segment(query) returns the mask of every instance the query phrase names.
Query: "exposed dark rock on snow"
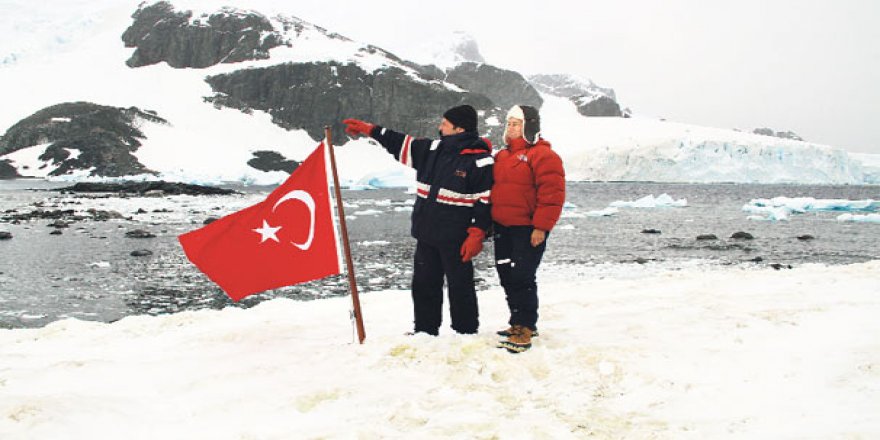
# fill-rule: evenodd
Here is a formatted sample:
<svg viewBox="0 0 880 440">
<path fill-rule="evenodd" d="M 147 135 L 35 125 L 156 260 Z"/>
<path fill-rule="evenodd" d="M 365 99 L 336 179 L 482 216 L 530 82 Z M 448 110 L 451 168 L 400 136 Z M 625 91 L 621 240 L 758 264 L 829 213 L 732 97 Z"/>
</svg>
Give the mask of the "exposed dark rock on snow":
<svg viewBox="0 0 880 440">
<path fill-rule="evenodd" d="M 39 158 L 58 167 L 49 174 L 53 176 L 63 175 L 75 170 L 92 170 L 91 175 L 108 176 L 112 177 L 150 172 L 131 154 L 141 146 L 140 140 L 146 137 L 139 128 L 141 122 L 167 123 L 152 111 L 143 111 L 135 107 L 126 108 L 112 107 L 85 102 L 73 102 L 54 105 L 43 109 L 15 124 L 0 139 L 0 155 L 37 145 L 50 144 Z"/>
<path fill-rule="evenodd" d="M 324 138 L 324 125 L 330 125 L 340 140 L 344 127 L 341 121 L 345 118 L 358 118 L 417 136 L 436 136 L 436 128 L 442 113 L 451 107 L 466 103 L 486 112 L 485 117 L 496 116 L 501 120 L 503 116 L 491 100 L 482 94 L 457 91 L 433 82 L 415 80 L 400 68 L 385 68 L 370 74 L 357 65 L 332 62 L 283 64 L 265 68 L 246 69 L 227 74 L 211 76 L 206 79 L 216 93 L 205 99 L 219 106 L 231 107 L 245 111 L 256 109 L 268 112 L 276 124 L 287 129 L 305 129 L 315 141 Z M 487 133 L 483 126 L 480 133 L 492 135 L 497 133 Z"/>
<path fill-rule="evenodd" d="M 10 161 L 6 160 L 0 160 L 0 179 L 10 179 L 20 177 L 15 168 L 11 165 Z"/>
<path fill-rule="evenodd" d="M 81 182 L 69 187 L 62 188 L 58 191 L 64 191 L 82 193 L 111 193 L 145 195 L 154 195 L 158 196 L 167 195 L 225 195 L 238 193 L 236 191 L 215 187 L 181 183 L 158 181 L 152 181 L 148 182 L 127 182 L 113 183 Z"/>
<path fill-rule="evenodd" d="M 754 238 L 752 234 L 751 234 L 747 232 L 739 231 L 731 235 L 732 240 L 733 239 L 737 239 L 750 240 Z"/>
<path fill-rule="evenodd" d="M 714 234 L 701 234 L 696 237 L 696 240 L 701 240 L 699 241 L 706 240 L 716 240 L 719 238 Z"/>
<path fill-rule="evenodd" d="M 248 161 L 247 164 L 253 168 L 262 171 L 283 171 L 291 174 L 301 163 L 294 160 L 289 160 L 279 153 L 274 151 L 253 151 L 254 158 Z"/>
<path fill-rule="evenodd" d="M 136 257 L 140 257 L 149 256 L 153 255 L 153 252 L 149 250 L 143 249 L 139 249 L 141 250 L 136 250 L 131 252 L 130 255 Z"/>
<path fill-rule="evenodd" d="M 66 227 L 74 222 L 87 220 L 98 221 L 107 221 L 113 219 L 130 219 L 117 212 L 92 209 L 88 209 L 84 213 L 78 214 L 72 209 L 64 210 L 46 210 L 38 209 L 34 211 L 23 213 L 14 213 L 0 217 L 0 221 L 3 221 L 15 223 L 23 221 L 40 220 L 56 220 L 47 226 L 56 227 Z"/>
<path fill-rule="evenodd" d="M 61 235 L 63 234 L 61 230 L 60 229 L 56 229 L 51 232 L 50 231 L 50 235 Z"/>
<path fill-rule="evenodd" d="M 518 104 L 528 105 L 537 108 L 541 107 L 543 100 L 535 88 L 520 74 L 514 71 L 502 69 L 489 65 L 469 62 L 460 64 L 446 72 L 446 80 L 467 90 L 485 95 L 505 112 L 511 107 Z"/>
<path fill-rule="evenodd" d="M 643 229 L 641 232 L 641 233 L 646 234 L 660 234 L 662 233 L 661 230 L 655 229 Z"/>
<path fill-rule="evenodd" d="M 129 231 L 125 233 L 125 236 L 129 238 L 135 238 L 139 239 L 150 238 L 155 238 L 156 235 L 148 231 L 141 229 L 134 229 L 136 230 Z"/>
<path fill-rule="evenodd" d="M 788 264 L 773 263 L 769 266 L 776 270 L 787 269 L 793 269 L 792 265 Z"/>
<path fill-rule="evenodd" d="M 176 11 L 171 3 L 163 1 L 141 8 L 132 15 L 134 22 L 121 36 L 126 46 L 137 48 L 126 64 L 131 67 L 139 67 L 158 63 L 163 61 L 176 68 L 203 68 L 218 64 L 269 58 L 269 50 L 285 43 L 280 33 L 275 30 L 267 17 L 252 11 L 246 12 L 229 8 L 225 8 L 209 16 L 193 18 L 192 11 Z"/>
<path fill-rule="evenodd" d="M 785 139 L 789 139 L 799 141 L 804 141 L 804 139 L 795 133 L 791 131 L 775 131 L 769 128 L 757 128 L 753 130 L 753 134 L 776 137 Z"/>
<path fill-rule="evenodd" d="M 572 98 L 572 100 L 576 105 L 579 113 L 586 116 L 601 117 L 620 117 L 622 114 L 619 104 L 611 98 L 607 96 L 584 95 Z"/>
<path fill-rule="evenodd" d="M 13 238 L 13 236 L 11 233 L 4 231 L 0 231 L 0 240 L 8 240 Z"/>
<path fill-rule="evenodd" d="M 806 241 L 813 240 L 815 237 L 811 235 L 807 234 L 803 235 L 801 235 L 796 238 L 801 241 Z"/>
<path fill-rule="evenodd" d="M 595 116 L 618 117 L 624 115 L 618 103 L 613 89 L 600 87 L 591 81 L 584 80 L 570 75 L 560 74 L 542 74 L 529 76 L 528 80 L 540 92 L 570 99 L 577 106 L 579 113 L 588 116 Z"/>
<path fill-rule="evenodd" d="M 206 219 L 203 222 L 204 225 L 207 225 L 214 222 L 215 221 L 219 219 L 216 217 L 210 217 Z"/>
</svg>

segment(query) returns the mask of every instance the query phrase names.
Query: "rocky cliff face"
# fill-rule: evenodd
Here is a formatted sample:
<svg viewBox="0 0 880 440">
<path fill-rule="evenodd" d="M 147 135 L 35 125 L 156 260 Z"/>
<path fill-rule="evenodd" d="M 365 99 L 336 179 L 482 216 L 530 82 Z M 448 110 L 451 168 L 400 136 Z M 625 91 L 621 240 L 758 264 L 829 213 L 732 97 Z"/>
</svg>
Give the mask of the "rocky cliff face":
<svg viewBox="0 0 880 440">
<path fill-rule="evenodd" d="M 11 164 L 8 160 L 0 160 L 0 179 L 10 179 L 20 177 L 15 168 Z"/>
<path fill-rule="evenodd" d="M 570 99 L 577 106 L 579 113 L 588 116 L 610 116 L 615 117 L 624 116 L 613 89 L 600 87 L 591 81 L 585 80 L 570 75 L 552 74 L 550 75 L 533 75 L 528 78 L 530 83 L 541 92 Z"/>
<path fill-rule="evenodd" d="M 505 111 L 514 105 L 522 104 L 540 108 L 543 102 L 538 92 L 522 75 L 517 72 L 498 68 L 490 65 L 468 62 L 459 64 L 446 72 L 446 80 L 465 89 L 485 95 Z"/>
<path fill-rule="evenodd" d="M 73 102 L 60 104 L 45 108 L 12 126 L 0 139 L 0 155 L 37 145 L 48 144 L 40 159 L 58 167 L 50 175 L 63 175 L 75 170 L 91 170 L 91 175 L 115 177 L 150 172 L 131 154 L 141 146 L 140 140 L 145 138 L 139 127 L 142 122 L 167 123 L 155 113 L 133 107 L 127 108 L 110 107 L 86 102 Z"/>
<path fill-rule="evenodd" d="M 170 3 L 162 1 L 148 6 L 142 6 L 132 17 L 134 21 L 121 37 L 127 47 L 137 48 L 126 64 L 131 67 L 146 66 L 164 61 L 175 68 L 203 68 L 218 64 L 269 58 L 269 50 L 285 43 L 280 33 L 275 30 L 269 19 L 255 12 L 246 12 L 230 9 L 222 9 L 212 15 L 194 18 L 191 11 L 176 11 Z"/>
<path fill-rule="evenodd" d="M 340 120 L 355 117 L 416 136 L 436 137 L 437 126 L 443 112 L 451 107 L 466 103 L 486 112 L 484 117 L 499 116 L 501 110 L 488 98 L 481 94 L 455 90 L 439 83 L 413 77 L 403 70 L 392 68 L 382 69 L 369 73 L 357 65 L 332 62 L 283 64 L 266 68 L 241 70 L 228 74 L 211 76 L 206 79 L 216 93 L 207 99 L 216 105 L 246 110 L 253 109 L 266 111 L 272 116 L 273 122 L 285 128 L 306 130 L 313 139 L 318 140 L 324 138 L 324 125 L 330 125 L 335 133 L 342 134 L 344 127 Z M 481 126 L 481 132 L 497 136 L 498 127 Z"/>
</svg>

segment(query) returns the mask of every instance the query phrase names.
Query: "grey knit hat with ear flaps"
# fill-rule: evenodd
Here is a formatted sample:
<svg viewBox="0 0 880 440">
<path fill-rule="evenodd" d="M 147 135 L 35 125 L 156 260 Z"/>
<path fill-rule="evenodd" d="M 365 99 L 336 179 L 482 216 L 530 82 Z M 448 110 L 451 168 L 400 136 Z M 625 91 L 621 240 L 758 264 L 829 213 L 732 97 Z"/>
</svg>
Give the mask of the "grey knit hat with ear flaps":
<svg viewBox="0 0 880 440">
<path fill-rule="evenodd" d="M 534 145 L 539 139 L 541 130 L 540 127 L 540 118 L 538 110 L 534 107 L 522 105 L 514 105 L 507 114 L 508 119 L 513 118 L 523 120 L 523 137 L 527 143 Z M 507 134 L 505 130 L 505 139 Z"/>
</svg>

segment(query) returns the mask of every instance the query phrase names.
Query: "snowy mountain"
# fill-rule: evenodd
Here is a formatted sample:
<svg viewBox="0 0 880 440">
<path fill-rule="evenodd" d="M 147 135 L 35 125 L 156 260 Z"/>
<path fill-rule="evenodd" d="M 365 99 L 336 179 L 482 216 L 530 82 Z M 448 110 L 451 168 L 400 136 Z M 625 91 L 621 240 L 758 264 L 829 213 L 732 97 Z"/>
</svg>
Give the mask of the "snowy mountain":
<svg viewBox="0 0 880 440">
<path fill-rule="evenodd" d="M 623 116 L 622 112 L 613 89 L 600 87 L 590 80 L 585 80 L 572 75 L 562 74 L 540 74 L 528 76 L 528 80 L 540 92 L 569 99 L 576 104 L 578 112 L 585 116 Z"/>
<path fill-rule="evenodd" d="M 472 35 L 462 31 L 457 31 L 450 34 L 441 34 L 432 40 L 419 45 L 419 49 L 413 51 L 412 61 L 425 65 L 433 65 L 444 70 L 451 69 L 462 63 L 473 63 L 482 64 L 486 62 L 479 49 L 479 45 Z"/>
<path fill-rule="evenodd" d="M 77 0 L 53 5 L 11 0 L 0 7 L 5 16 L 15 18 L 2 25 L 11 37 L 0 43 L 1 93 L 11 105 L 0 106 L 0 177 L 31 176 L 78 180 L 122 175 L 200 183 L 228 181 L 273 184 L 283 180 L 296 161 L 304 158 L 322 137 L 325 124 L 334 128 L 341 178 L 352 183 L 367 179 L 373 186 L 412 180 L 412 175 L 370 140 L 351 141 L 342 132 L 341 119 L 354 116 L 416 135 L 435 136 L 438 116 L 454 104 L 469 103 L 481 110 L 481 129 L 496 145 L 500 140 L 503 116 L 510 105 L 521 103 L 541 106 L 544 135 L 564 157 L 569 179 L 717 182 L 879 183 L 878 168 L 861 164 L 867 159 L 830 147 L 739 132 L 636 118 L 589 118 L 584 115 L 620 115 L 614 91 L 568 75 L 539 75 L 526 78 L 517 72 L 485 64 L 473 39 L 464 34 L 453 40 L 455 60 L 439 68 L 421 60 L 405 60 L 381 48 L 352 40 L 293 16 L 295 8 L 267 0 L 179 0 L 138 4 L 138 0 Z M 112 110 L 103 121 L 128 120 L 102 128 L 110 138 L 125 139 L 136 130 L 135 142 L 110 143 L 118 154 L 95 154 L 94 137 L 78 114 L 56 114 L 48 109 L 71 108 L 72 102 Z M 126 108 L 151 117 L 124 118 Z M 30 32 L 26 35 L 11 23 L 23 23 Z"/>
</svg>

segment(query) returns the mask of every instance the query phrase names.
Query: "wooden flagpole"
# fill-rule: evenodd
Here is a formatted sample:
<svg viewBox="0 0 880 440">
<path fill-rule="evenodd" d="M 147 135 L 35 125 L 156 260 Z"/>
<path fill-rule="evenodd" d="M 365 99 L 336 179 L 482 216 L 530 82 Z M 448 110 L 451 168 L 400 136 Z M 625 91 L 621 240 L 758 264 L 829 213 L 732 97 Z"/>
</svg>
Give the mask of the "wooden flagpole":
<svg viewBox="0 0 880 440">
<path fill-rule="evenodd" d="M 350 246 L 347 229 L 336 164 L 333 144 L 331 134 L 331 128 L 325 125 L 325 132 L 326 146 L 329 151 L 338 216 L 343 240 L 343 247 L 345 253 L 349 284 L 352 297 L 354 312 L 359 343 L 362 344 L 365 338 L 365 332 L 360 305 L 353 263 L 351 255 Z"/>
</svg>

